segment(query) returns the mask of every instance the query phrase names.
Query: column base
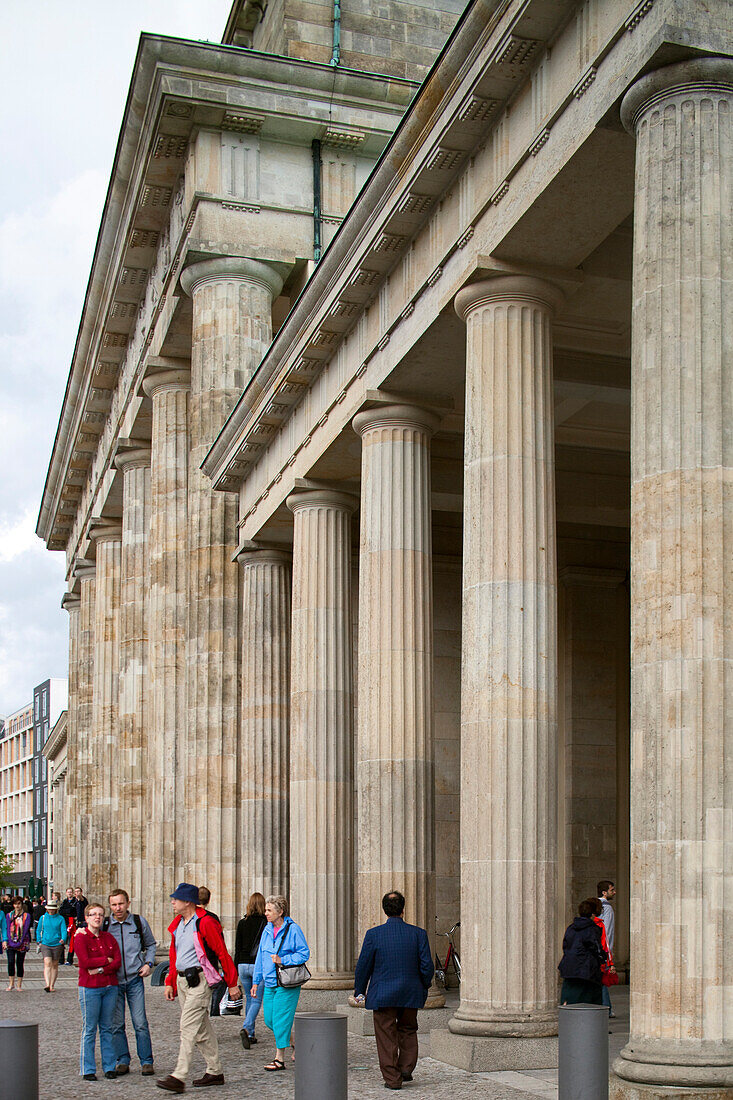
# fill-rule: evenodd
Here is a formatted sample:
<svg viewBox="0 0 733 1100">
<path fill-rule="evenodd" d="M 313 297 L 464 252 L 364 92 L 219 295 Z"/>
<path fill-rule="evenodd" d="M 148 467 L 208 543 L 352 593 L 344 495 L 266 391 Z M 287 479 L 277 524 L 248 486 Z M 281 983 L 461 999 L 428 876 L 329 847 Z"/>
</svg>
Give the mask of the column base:
<svg viewBox="0 0 733 1100">
<path fill-rule="evenodd" d="M 710 1051 L 706 1054 L 701 1052 L 682 1065 L 679 1048 L 667 1043 L 656 1043 L 653 1052 L 642 1051 L 637 1045 L 627 1047 L 614 1062 L 612 1068 L 612 1080 L 617 1083 L 618 1097 L 641 1098 L 652 1100 L 653 1096 L 707 1097 L 713 1099 L 725 1094 L 728 1099 L 733 1095 L 733 1066 L 725 1053 Z"/>
<path fill-rule="evenodd" d="M 549 1069 L 558 1067 L 558 1040 L 556 1036 L 535 1038 L 497 1037 L 457 1034 L 447 1029 L 433 1029 L 430 1033 L 430 1056 L 468 1072 L 485 1072 L 532 1069 Z"/>
<path fill-rule="evenodd" d="M 620 1078 L 612 1071 L 609 1081 L 609 1100 L 731 1100 L 731 1088 L 695 1088 L 673 1085 L 645 1085 Z"/>
<path fill-rule="evenodd" d="M 354 974 L 346 972 L 315 972 L 303 988 L 310 990 L 353 990 L 354 986 Z"/>
</svg>

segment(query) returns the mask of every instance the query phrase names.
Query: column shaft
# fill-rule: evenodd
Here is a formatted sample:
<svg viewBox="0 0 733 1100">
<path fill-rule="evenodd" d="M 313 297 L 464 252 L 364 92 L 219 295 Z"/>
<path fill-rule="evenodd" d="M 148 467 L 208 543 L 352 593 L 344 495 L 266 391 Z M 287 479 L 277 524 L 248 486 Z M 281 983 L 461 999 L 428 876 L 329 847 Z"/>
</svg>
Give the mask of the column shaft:
<svg viewBox="0 0 733 1100">
<path fill-rule="evenodd" d="M 93 533 L 96 545 L 95 625 L 91 756 L 92 780 L 91 798 L 92 844 L 91 862 L 87 884 L 92 897 L 103 898 L 118 879 L 119 799 L 120 763 L 119 752 L 119 650 L 121 551 L 121 529 L 115 526 L 108 529 L 102 528 Z"/>
<path fill-rule="evenodd" d="M 266 895 L 289 893 L 289 761 L 291 560 L 288 554 L 263 549 L 239 555 L 238 560 L 242 568 L 242 679 L 240 772 L 238 785 L 240 810 L 239 843 L 241 871 L 240 895 L 243 899 L 256 889 Z"/>
<path fill-rule="evenodd" d="M 76 862 L 72 869 L 75 879 L 74 885 L 80 884 L 87 889 L 91 870 L 91 823 L 93 774 L 91 768 L 91 750 L 93 738 L 93 686 L 95 623 L 95 570 L 93 565 L 76 570 L 80 588 L 78 664 L 77 745 L 75 772 L 69 771 L 69 787 L 73 786 L 76 791 L 78 822 L 69 821 L 70 834 L 77 828 L 76 853 Z"/>
<path fill-rule="evenodd" d="M 351 593 L 351 516 L 357 504 L 355 497 L 325 489 L 293 494 L 286 501 L 294 514 L 291 702 L 290 805 L 291 827 L 290 857 L 291 906 L 305 930 L 311 948 L 313 985 L 322 988 L 353 988 L 354 946 L 353 923 L 353 713 Z"/>
<path fill-rule="evenodd" d="M 138 905 L 147 900 L 145 876 L 145 835 L 150 817 L 152 778 L 146 770 L 146 710 L 148 690 L 148 657 L 149 567 L 148 544 L 150 521 L 150 452 L 146 449 L 119 452 L 115 464 L 122 470 L 123 484 L 120 632 L 119 713 L 120 732 L 119 855 L 119 885 L 126 889 Z"/>
<path fill-rule="evenodd" d="M 190 880 L 209 887 L 225 928 L 234 928 L 240 906 L 237 888 L 238 743 L 239 643 L 239 568 L 233 560 L 237 544 L 238 495 L 216 492 L 199 467 L 271 340 L 271 300 L 282 284 L 278 276 L 265 264 L 253 261 L 221 259 L 194 265 L 185 271 L 181 281 L 193 300 L 188 499 L 189 619 L 187 655 L 188 689 L 188 735 L 186 866 Z"/>
<path fill-rule="evenodd" d="M 555 893 L 557 866 L 556 571 L 551 329 L 551 305 L 559 296 L 551 287 L 532 278 L 504 277 L 469 286 L 457 296 L 456 310 L 467 322 L 461 752 L 461 940 L 464 969 L 460 1008 L 449 1026 L 455 1033 L 502 1036 L 547 1036 L 557 1032 L 557 942 L 555 934 Z"/>
<path fill-rule="evenodd" d="M 145 382 L 145 390 L 152 399 L 152 433 L 150 478 L 149 595 L 149 721 L 145 767 L 151 797 L 146 804 L 150 808 L 145 845 L 148 918 L 158 941 L 162 941 L 170 912 L 168 895 L 175 887 L 183 859 L 177 839 L 182 831 L 177 825 L 185 798 L 184 745 L 188 723 L 185 662 L 188 601 L 186 544 L 188 441 L 188 371 L 171 371 L 154 375 Z"/>
<path fill-rule="evenodd" d="M 432 553 L 430 487 L 430 439 L 438 420 L 430 413 L 409 406 L 390 406 L 359 413 L 353 427 L 362 437 L 361 528 L 359 579 L 358 707 L 357 712 L 358 922 L 359 942 L 369 927 L 382 921 L 381 899 L 388 890 L 397 889 L 406 897 L 406 919 L 427 929 L 432 937 L 435 921 L 433 695 Z"/>
<path fill-rule="evenodd" d="M 79 705 L 79 671 L 80 595 L 69 592 L 62 598 L 62 606 L 69 614 L 68 702 L 66 763 L 67 776 L 78 777 L 79 735 L 78 715 Z M 59 890 L 61 882 L 65 886 L 73 880 L 75 885 L 78 881 L 77 872 L 77 855 L 79 811 L 78 795 L 75 782 L 64 784 L 64 797 L 58 799 L 60 814 L 54 825 L 54 844 L 60 847 L 60 854 L 54 858 L 54 887 Z"/>
<path fill-rule="evenodd" d="M 632 558 L 631 941 L 632 974 L 630 1042 L 614 1065 L 626 1095 L 646 1086 L 688 1088 L 692 1096 L 733 1087 L 733 717 L 733 520 L 733 60 L 707 57 L 649 73 L 625 96 L 622 118 L 637 138 L 632 347 Z"/>
</svg>

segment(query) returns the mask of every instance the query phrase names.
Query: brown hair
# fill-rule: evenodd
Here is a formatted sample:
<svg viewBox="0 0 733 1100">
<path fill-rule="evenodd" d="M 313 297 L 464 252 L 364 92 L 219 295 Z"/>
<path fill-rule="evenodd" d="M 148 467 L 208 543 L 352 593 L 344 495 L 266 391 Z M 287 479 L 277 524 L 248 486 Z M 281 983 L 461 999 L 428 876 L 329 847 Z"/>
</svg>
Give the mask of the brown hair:
<svg viewBox="0 0 733 1100">
<path fill-rule="evenodd" d="M 579 916 L 584 917 L 600 916 L 602 909 L 602 905 L 598 898 L 591 897 L 586 899 L 579 904 L 578 911 Z"/>
<path fill-rule="evenodd" d="M 265 906 L 266 902 L 263 894 L 259 892 L 253 892 L 250 896 L 246 909 L 246 916 L 259 915 L 264 916 L 265 912 Z"/>
<path fill-rule="evenodd" d="M 126 890 L 118 888 L 112 891 L 108 896 L 108 901 L 111 901 L 111 897 L 122 896 L 126 899 L 125 900 L 128 905 L 130 900 L 129 895 Z"/>
<path fill-rule="evenodd" d="M 211 891 L 205 886 L 198 887 L 198 902 L 202 907 L 207 907 L 211 898 Z"/>
<path fill-rule="evenodd" d="M 599 896 L 606 892 L 610 888 L 614 886 L 614 882 L 611 880 L 600 880 L 597 884 L 597 892 Z"/>
</svg>

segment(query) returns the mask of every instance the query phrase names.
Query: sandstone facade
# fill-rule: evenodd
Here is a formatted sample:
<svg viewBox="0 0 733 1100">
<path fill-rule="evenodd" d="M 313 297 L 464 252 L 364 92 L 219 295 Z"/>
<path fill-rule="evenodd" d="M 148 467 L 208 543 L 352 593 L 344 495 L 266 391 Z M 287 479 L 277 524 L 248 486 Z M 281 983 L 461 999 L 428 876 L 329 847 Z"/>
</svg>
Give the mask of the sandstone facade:
<svg viewBox="0 0 733 1100">
<path fill-rule="evenodd" d="M 461 918 L 464 971 L 460 1009 L 431 1039 L 433 1054 L 467 1067 L 545 1065 L 554 1055 L 560 934 L 578 903 L 604 877 L 618 882 L 616 963 L 631 967 L 631 1042 L 613 1069 L 616 1096 L 717 1095 L 733 1087 L 731 708 L 731 344 L 733 15 L 726 1 L 624 0 L 473 0 L 421 89 L 407 80 L 426 59 L 411 50 L 409 5 L 397 3 L 385 43 L 343 2 L 344 45 L 372 71 L 351 70 L 333 51 L 335 30 L 320 8 L 241 1 L 234 5 L 224 41 L 255 50 L 144 38 L 130 92 L 143 109 L 126 117 L 38 529 L 51 549 L 67 551 L 72 644 L 68 740 L 69 872 L 103 894 L 111 871 L 132 888 L 162 934 L 170 888 L 183 876 L 208 885 L 229 935 L 251 889 L 287 893 L 311 943 L 315 985 L 348 988 L 361 933 L 379 918 L 379 896 L 393 886 L 407 893 L 408 915 L 433 930 Z M 426 6 L 424 47 L 435 54 L 458 12 L 438 2 Z"/>
</svg>

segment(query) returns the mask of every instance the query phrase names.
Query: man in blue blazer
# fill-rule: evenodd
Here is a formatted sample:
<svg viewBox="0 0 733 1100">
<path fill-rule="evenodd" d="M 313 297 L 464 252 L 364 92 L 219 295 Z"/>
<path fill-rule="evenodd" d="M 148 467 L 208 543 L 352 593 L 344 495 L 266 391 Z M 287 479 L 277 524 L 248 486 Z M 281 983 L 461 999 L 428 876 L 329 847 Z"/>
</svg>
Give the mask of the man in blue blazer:
<svg viewBox="0 0 733 1100">
<path fill-rule="evenodd" d="M 374 1028 L 380 1067 L 386 1088 L 401 1089 L 403 1081 L 410 1081 L 418 1058 L 417 1013 L 424 1005 L 434 972 L 432 957 L 427 934 L 424 929 L 405 923 L 403 919 L 405 900 L 401 893 L 393 890 L 382 898 L 382 907 L 387 917 L 386 923 L 367 930 L 355 972 L 355 998 L 362 998 L 366 992 L 366 1009 L 373 1010 Z"/>
</svg>

